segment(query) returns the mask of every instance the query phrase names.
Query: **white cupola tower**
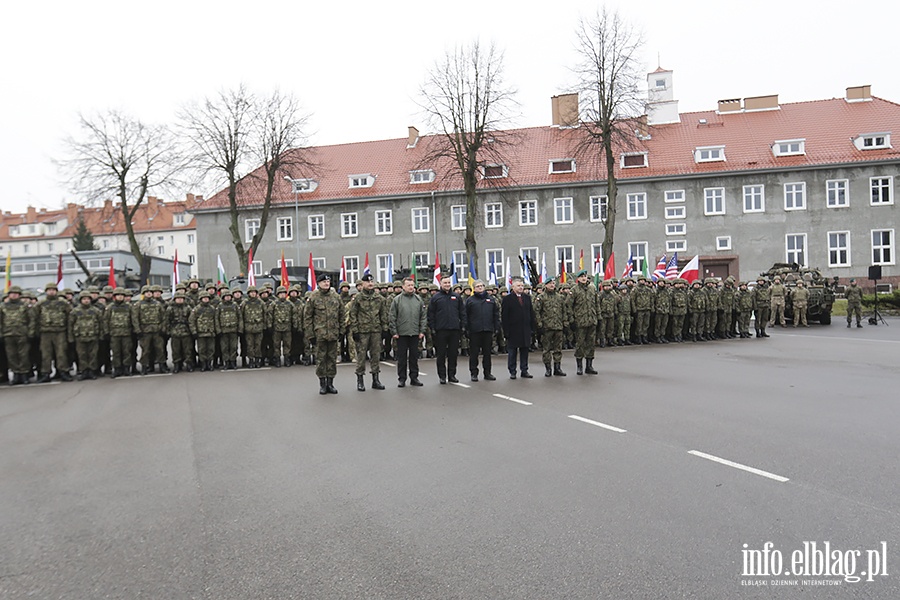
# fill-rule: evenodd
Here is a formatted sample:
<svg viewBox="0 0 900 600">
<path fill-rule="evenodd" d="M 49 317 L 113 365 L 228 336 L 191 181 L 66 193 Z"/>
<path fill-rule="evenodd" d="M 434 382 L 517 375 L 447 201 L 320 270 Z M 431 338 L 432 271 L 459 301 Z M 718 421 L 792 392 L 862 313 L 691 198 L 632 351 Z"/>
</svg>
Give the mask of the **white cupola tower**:
<svg viewBox="0 0 900 600">
<path fill-rule="evenodd" d="M 648 99 L 646 110 L 649 125 L 655 125 L 680 122 L 680 117 L 678 111 L 678 101 L 674 99 L 673 78 L 673 71 L 660 68 L 648 74 L 647 78 L 648 84 Z"/>
</svg>

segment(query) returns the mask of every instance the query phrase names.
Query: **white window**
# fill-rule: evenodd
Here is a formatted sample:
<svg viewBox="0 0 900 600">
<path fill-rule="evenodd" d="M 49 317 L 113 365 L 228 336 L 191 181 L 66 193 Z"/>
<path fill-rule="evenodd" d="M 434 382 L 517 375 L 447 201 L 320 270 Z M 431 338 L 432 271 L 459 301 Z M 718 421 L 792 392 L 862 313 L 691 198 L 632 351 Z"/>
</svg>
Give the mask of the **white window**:
<svg viewBox="0 0 900 600">
<path fill-rule="evenodd" d="M 28 234 L 30 234 L 32 235 L 36 233 L 36 225 L 32 224 L 29 224 L 28 227 Z"/>
<path fill-rule="evenodd" d="M 639 153 L 626 153 L 621 155 L 620 164 L 621 168 L 627 168 L 648 167 L 648 153 L 644 152 Z"/>
<path fill-rule="evenodd" d="M 856 137 L 853 141 L 854 145 L 860 150 L 869 150 L 889 148 L 891 147 L 890 138 L 890 133 L 884 132 L 886 133 L 878 133 L 864 134 Z"/>
<path fill-rule="evenodd" d="M 743 187 L 743 207 L 744 213 L 748 213 L 765 212 L 764 185 L 748 185 Z"/>
<path fill-rule="evenodd" d="M 430 231 L 430 209 L 426 207 L 411 208 L 412 220 L 412 233 L 422 233 Z"/>
<path fill-rule="evenodd" d="M 424 170 L 413 170 L 409 172 L 410 176 L 410 184 L 428 183 L 433 182 L 435 178 L 435 172 L 429 168 Z"/>
<path fill-rule="evenodd" d="M 687 245 L 686 240 L 666 240 L 666 252 L 683 252 L 687 250 Z"/>
<path fill-rule="evenodd" d="M 285 258 L 283 262 L 284 262 L 285 267 L 292 267 L 294 262 L 292 258 Z M 276 260 L 276 267 L 280 269 L 281 267 L 282 261 L 280 258 Z"/>
<path fill-rule="evenodd" d="M 553 174 L 556 173 L 568 173 L 575 172 L 575 159 L 560 159 L 550 161 L 549 173 Z"/>
<path fill-rule="evenodd" d="M 188 263 L 190 264 L 194 264 L 195 260 L 195 256 L 193 255 L 188 255 Z"/>
<path fill-rule="evenodd" d="M 643 264 L 648 254 L 648 242 L 629 242 L 629 254 L 633 260 L 634 273 L 642 273 Z"/>
<path fill-rule="evenodd" d="M 590 271 L 593 273 L 599 273 L 603 276 L 604 260 L 603 262 L 602 244 L 591 244 L 591 258 L 592 262 Z"/>
<path fill-rule="evenodd" d="M 387 254 L 385 255 L 376 255 L 376 277 L 379 282 L 392 282 L 394 277 L 393 270 L 393 254 Z"/>
<path fill-rule="evenodd" d="M 430 266 L 430 252 L 415 252 L 412 254 L 412 258 L 418 270 Z M 418 277 L 422 279 L 426 277 Z"/>
<path fill-rule="evenodd" d="M 462 282 L 467 280 L 468 266 L 466 251 L 453 251 L 452 256 L 453 266 L 458 282 Z"/>
<path fill-rule="evenodd" d="M 375 230 L 376 235 L 392 235 L 392 210 L 380 210 L 375 212 L 376 229 Z"/>
<path fill-rule="evenodd" d="M 519 256 L 524 260 L 530 259 L 533 264 L 535 269 L 538 270 L 540 269 L 540 263 L 537 256 L 539 256 L 537 247 L 528 247 L 526 248 L 520 248 Z M 533 273 L 532 276 L 535 280 L 538 273 Z M 523 275 L 524 277 L 524 270 Z"/>
<path fill-rule="evenodd" d="M 195 242 L 195 238 L 194 234 L 188 234 L 187 237 L 187 242 L 188 244 L 192 244 Z"/>
<path fill-rule="evenodd" d="M 110 240 L 108 239 L 103 239 L 102 242 L 102 247 L 104 250 L 109 249 L 110 245 Z"/>
<path fill-rule="evenodd" d="M 627 203 L 627 220 L 643 219 L 647 219 L 647 197 L 646 193 L 631 193 L 626 195 Z"/>
<path fill-rule="evenodd" d="M 892 176 L 876 177 L 870 178 L 871 205 L 886 205 L 893 204 L 892 183 Z"/>
<path fill-rule="evenodd" d="M 313 257 L 312 262 L 313 262 L 313 266 L 316 271 L 323 271 L 327 269 L 326 263 L 326 259 L 323 257 Z"/>
<path fill-rule="evenodd" d="M 519 202 L 519 222 L 520 226 L 529 226 L 538 224 L 537 209 L 537 200 L 526 200 Z"/>
<path fill-rule="evenodd" d="M 725 250 L 731 250 L 732 244 L 731 236 L 720 236 L 716 238 L 716 250 L 720 251 Z"/>
<path fill-rule="evenodd" d="M 292 193 L 296 194 L 303 193 L 311 193 L 317 188 L 318 182 L 312 179 L 300 178 L 295 179 L 291 179 L 292 189 Z"/>
<path fill-rule="evenodd" d="M 805 182 L 799 182 L 797 183 L 788 183 L 784 184 L 784 198 L 785 210 L 805 210 Z"/>
<path fill-rule="evenodd" d="M 174 224 L 177 225 L 184 225 L 185 221 L 185 217 L 183 213 L 178 213 L 174 215 Z"/>
<path fill-rule="evenodd" d="M 324 215 L 310 215 L 308 218 L 308 225 L 309 239 L 325 239 L 324 222 Z"/>
<path fill-rule="evenodd" d="M 794 140 L 787 140 L 777 141 L 772 145 L 773 152 L 775 156 L 782 156 L 801 155 L 805 154 L 805 139 L 798 139 Z"/>
<path fill-rule="evenodd" d="M 341 213 L 341 238 L 358 237 L 358 215 L 355 213 Z"/>
<path fill-rule="evenodd" d="M 806 266 L 806 243 L 807 235 L 805 234 L 790 234 L 786 235 L 786 262 L 791 263 L 795 262 L 801 266 Z"/>
<path fill-rule="evenodd" d="M 354 283 L 359 279 L 360 275 L 359 260 L 359 256 L 344 256 L 344 264 L 347 281 Z"/>
<path fill-rule="evenodd" d="M 686 223 L 667 223 L 666 226 L 666 236 L 680 236 L 686 234 Z"/>
<path fill-rule="evenodd" d="M 47 249 L 48 253 L 52 253 L 54 250 L 54 243 L 52 242 L 48 242 L 47 247 Z"/>
<path fill-rule="evenodd" d="M 348 176 L 349 184 L 349 188 L 365 188 L 370 187 L 374 184 L 375 178 L 372 174 L 357 174 Z"/>
<path fill-rule="evenodd" d="M 721 215 L 725 214 L 724 194 L 725 192 L 724 188 L 704 188 L 704 195 L 705 202 L 704 207 L 704 215 Z"/>
<path fill-rule="evenodd" d="M 498 228 L 503 226 L 503 220 L 502 203 L 489 203 L 484 205 L 485 221 L 485 228 Z"/>
<path fill-rule="evenodd" d="M 489 165 L 485 165 L 483 168 L 483 177 L 487 179 L 500 178 L 507 177 L 508 173 L 508 168 L 506 165 L 494 164 Z"/>
<path fill-rule="evenodd" d="M 828 244 L 828 253 L 829 257 L 828 261 L 829 267 L 846 267 L 850 266 L 850 231 L 827 232 Z"/>
<path fill-rule="evenodd" d="M 665 219 L 685 219 L 686 211 L 685 206 L 670 206 L 665 208 Z"/>
<path fill-rule="evenodd" d="M 466 226 L 466 219 L 467 211 L 465 205 L 453 205 L 451 208 L 451 230 L 465 230 Z"/>
<path fill-rule="evenodd" d="M 292 222 L 292 217 L 279 217 L 277 220 L 277 241 L 285 241 L 293 239 Z M 192 242 L 189 238 L 189 243 Z"/>
<path fill-rule="evenodd" d="M 555 224 L 562 224 L 573 223 L 573 200 L 570 196 L 569 198 L 554 198 L 554 208 Z"/>
<path fill-rule="evenodd" d="M 665 203 L 670 203 L 685 202 L 685 190 L 669 190 L 664 192 L 664 199 Z"/>
<path fill-rule="evenodd" d="M 709 147 L 700 147 L 696 148 L 694 153 L 696 162 L 706 162 L 725 161 L 725 146 L 711 146 Z"/>
<path fill-rule="evenodd" d="M 562 272 L 564 264 L 565 267 L 565 272 L 569 275 L 574 275 L 574 246 L 569 245 L 565 246 L 555 246 L 556 266 L 556 275 L 559 276 Z"/>
<path fill-rule="evenodd" d="M 849 204 L 849 196 L 848 192 L 849 182 L 846 178 L 839 180 L 827 180 L 826 185 L 827 207 L 834 208 L 847 207 Z"/>
<path fill-rule="evenodd" d="M 594 196 L 590 197 L 590 218 L 591 222 L 606 222 L 608 213 L 608 196 L 604 195 L 605 196 Z"/>
<path fill-rule="evenodd" d="M 245 242 L 250 243 L 258 231 L 260 226 L 260 219 L 247 219 L 245 222 Z"/>
<path fill-rule="evenodd" d="M 666 80 L 664 79 L 657 79 L 655 82 L 655 87 L 658 89 L 665 89 L 666 87 Z"/>
<path fill-rule="evenodd" d="M 492 268 L 498 284 L 502 281 L 505 276 L 504 267 L 504 253 L 503 249 L 488 249 L 486 252 L 486 262 L 485 279 L 490 279 Z"/>
<path fill-rule="evenodd" d="M 894 229 L 888 230 L 872 230 L 872 265 L 892 265 L 895 263 L 894 252 Z"/>
<path fill-rule="evenodd" d="M 256 276 L 261 276 L 263 273 L 263 268 L 262 261 L 254 261 L 250 264 L 252 265 L 253 273 Z"/>
</svg>

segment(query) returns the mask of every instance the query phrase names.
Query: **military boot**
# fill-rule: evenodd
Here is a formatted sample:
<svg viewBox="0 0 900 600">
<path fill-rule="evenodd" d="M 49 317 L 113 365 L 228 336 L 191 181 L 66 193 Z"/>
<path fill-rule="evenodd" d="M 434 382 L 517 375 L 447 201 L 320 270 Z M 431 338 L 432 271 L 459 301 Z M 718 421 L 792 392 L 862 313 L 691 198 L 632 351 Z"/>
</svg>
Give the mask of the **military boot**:
<svg viewBox="0 0 900 600">
<path fill-rule="evenodd" d="M 371 388 L 377 390 L 384 390 L 385 386 L 380 382 L 379 377 L 379 373 L 372 373 L 372 381 Z"/>
<path fill-rule="evenodd" d="M 554 363 L 553 371 L 553 375 L 556 376 L 566 376 L 567 374 L 561 370 L 561 363 Z"/>
<path fill-rule="evenodd" d="M 357 377 L 357 390 L 361 392 L 367 391 L 366 390 L 364 383 L 364 375 L 362 374 L 358 374 Z"/>
<path fill-rule="evenodd" d="M 584 374 L 583 363 L 583 359 L 579 358 L 576 358 L 576 374 L 580 376 Z"/>
<path fill-rule="evenodd" d="M 593 368 L 593 358 L 587 358 L 584 372 L 589 375 L 595 375 L 599 373 Z"/>
<path fill-rule="evenodd" d="M 37 383 L 49 383 L 50 381 L 50 377 L 49 373 L 41 373 L 39 377 L 36 382 Z"/>
<path fill-rule="evenodd" d="M 88 377 L 86 368 L 78 374 L 77 379 L 79 381 L 83 381 L 87 379 Z"/>
<path fill-rule="evenodd" d="M 173 374 L 181 373 L 182 369 L 182 361 L 175 361 L 173 364 L 173 371 L 172 369 Z"/>
<path fill-rule="evenodd" d="M 284 361 L 284 366 L 286 367 L 290 367 L 293 365 L 293 361 L 291 357 L 289 356 L 285 356 Z"/>
<path fill-rule="evenodd" d="M 327 379 L 323 377 L 320 377 L 319 380 L 320 385 L 319 394 L 321 395 L 325 395 L 328 393 L 327 386 L 327 382 L 326 384 Z"/>
<path fill-rule="evenodd" d="M 167 373 L 171 372 L 169 370 L 166 362 L 160 362 L 158 365 L 160 374 L 161 373 Z"/>
<path fill-rule="evenodd" d="M 87 369 L 86 374 L 87 372 L 87 378 L 91 380 L 96 380 L 97 376 L 96 372 L 92 369 Z"/>
<path fill-rule="evenodd" d="M 554 374 L 553 373 L 551 366 L 549 363 L 545 363 L 545 377 L 550 377 Z"/>
<path fill-rule="evenodd" d="M 193 362 L 189 360 L 185 362 L 185 367 L 184 367 L 187 372 L 193 372 L 195 368 Z"/>
<path fill-rule="evenodd" d="M 338 393 L 337 389 L 333 386 L 333 378 L 326 378 L 326 389 L 327 393 L 332 394 L 336 394 Z"/>
<path fill-rule="evenodd" d="M 120 371 L 118 368 L 114 367 L 111 370 L 110 375 L 111 379 L 115 379 L 120 375 Z"/>
</svg>

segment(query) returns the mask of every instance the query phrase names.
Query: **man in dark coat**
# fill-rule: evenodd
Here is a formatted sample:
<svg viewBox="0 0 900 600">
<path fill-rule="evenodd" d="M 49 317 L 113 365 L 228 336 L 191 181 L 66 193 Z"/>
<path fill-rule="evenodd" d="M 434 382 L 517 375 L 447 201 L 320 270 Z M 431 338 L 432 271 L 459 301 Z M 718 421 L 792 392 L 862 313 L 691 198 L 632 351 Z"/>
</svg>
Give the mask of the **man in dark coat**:
<svg viewBox="0 0 900 600">
<path fill-rule="evenodd" d="M 466 328 L 466 317 L 465 302 L 462 295 L 452 290 L 450 278 L 441 278 L 441 288 L 427 303 L 427 323 L 433 334 L 433 340 L 436 357 L 436 365 L 440 384 L 446 384 L 448 380 L 452 383 L 458 383 L 456 376 L 460 336 Z"/>
<path fill-rule="evenodd" d="M 500 314 L 499 307 L 494 296 L 486 292 L 484 281 L 476 280 L 473 284 L 473 294 L 466 302 L 467 324 L 470 346 L 469 366 L 472 381 L 478 381 L 478 359 L 481 354 L 485 380 L 491 381 L 497 379 L 492 375 L 491 354 L 492 344 L 495 333 L 500 327 Z"/>
<path fill-rule="evenodd" d="M 501 309 L 501 321 L 507 344 L 508 352 L 508 367 L 511 379 L 516 379 L 516 355 L 519 354 L 519 369 L 523 378 L 532 378 L 528 371 L 528 354 L 533 333 L 536 329 L 535 317 L 530 296 L 524 293 L 524 283 L 523 278 L 512 278 L 512 292 L 503 299 Z"/>
</svg>

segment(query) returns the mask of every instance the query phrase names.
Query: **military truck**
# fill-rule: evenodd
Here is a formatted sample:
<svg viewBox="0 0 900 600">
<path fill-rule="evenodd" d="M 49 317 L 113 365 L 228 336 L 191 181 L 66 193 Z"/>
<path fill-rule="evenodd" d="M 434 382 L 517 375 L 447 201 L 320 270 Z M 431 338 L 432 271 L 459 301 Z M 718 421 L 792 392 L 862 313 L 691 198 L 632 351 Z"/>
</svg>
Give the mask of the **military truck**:
<svg viewBox="0 0 900 600">
<path fill-rule="evenodd" d="M 92 273 L 73 248 L 70 252 L 85 275 L 85 280 L 76 280 L 76 285 L 79 290 L 85 290 L 92 286 L 101 288 L 109 284 L 109 269 Z M 116 287 L 127 289 L 133 291 L 138 291 L 141 287 L 141 276 L 129 269 L 114 269 L 114 278 L 116 283 Z"/>
<path fill-rule="evenodd" d="M 793 308 L 791 298 L 791 293 L 796 286 L 798 281 L 803 280 L 809 292 L 809 300 L 807 310 L 807 321 L 812 322 L 816 321 L 826 326 L 831 323 L 831 314 L 835 296 L 834 289 L 837 283 L 838 277 L 830 280 L 822 275 L 820 270 L 816 268 L 801 267 L 798 263 L 775 263 L 771 269 L 759 274 L 771 283 L 776 275 L 780 277 L 788 292 L 785 301 L 785 315 L 787 319 L 793 319 Z"/>
</svg>

